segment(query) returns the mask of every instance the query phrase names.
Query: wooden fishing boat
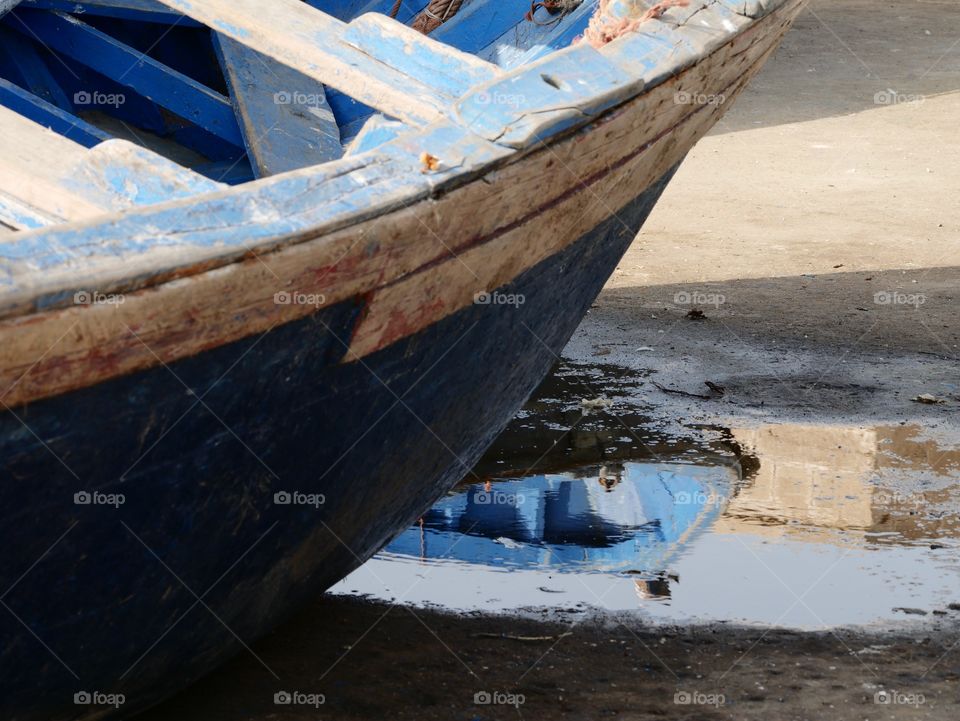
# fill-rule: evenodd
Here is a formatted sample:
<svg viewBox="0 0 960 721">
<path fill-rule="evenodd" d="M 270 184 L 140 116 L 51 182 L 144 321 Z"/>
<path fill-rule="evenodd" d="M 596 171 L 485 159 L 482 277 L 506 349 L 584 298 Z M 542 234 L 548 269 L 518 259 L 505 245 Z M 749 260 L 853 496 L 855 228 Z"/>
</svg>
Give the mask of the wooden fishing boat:
<svg viewBox="0 0 960 721">
<path fill-rule="evenodd" d="M 327 588 L 400 532 L 465 473 L 549 369 L 690 147 L 711 127 L 775 49 L 804 0 L 697 0 L 687 3 L 465 1 L 457 12 L 418 0 L 25 0 L 12 10 L 4 0 L 0 36 L 0 444 L 3 554 L 0 563 L 2 716 L 13 721 L 128 715 L 176 691 L 251 643 L 307 598 Z"/>
</svg>

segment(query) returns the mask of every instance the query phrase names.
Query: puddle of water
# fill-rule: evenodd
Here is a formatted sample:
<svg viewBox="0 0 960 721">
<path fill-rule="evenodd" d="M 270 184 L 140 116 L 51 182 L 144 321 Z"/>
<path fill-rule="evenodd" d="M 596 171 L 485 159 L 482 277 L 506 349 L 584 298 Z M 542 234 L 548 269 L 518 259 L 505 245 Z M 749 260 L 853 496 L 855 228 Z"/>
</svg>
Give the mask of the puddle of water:
<svg viewBox="0 0 960 721">
<path fill-rule="evenodd" d="M 541 388 L 467 479 L 378 555 L 331 590 L 335 593 L 358 594 L 415 605 L 435 605 L 464 612 L 546 609 L 563 613 L 591 608 L 637 612 L 661 622 L 728 621 L 807 628 L 900 621 L 940 612 L 960 600 L 960 449 L 948 432 L 926 434 L 915 424 L 866 427 L 788 424 L 750 428 L 693 428 L 689 438 L 660 435 L 622 399 L 643 380 L 608 367 L 561 366 Z M 611 408 L 599 403 L 585 416 L 581 398 L 612 399 Z"/>
</svg>

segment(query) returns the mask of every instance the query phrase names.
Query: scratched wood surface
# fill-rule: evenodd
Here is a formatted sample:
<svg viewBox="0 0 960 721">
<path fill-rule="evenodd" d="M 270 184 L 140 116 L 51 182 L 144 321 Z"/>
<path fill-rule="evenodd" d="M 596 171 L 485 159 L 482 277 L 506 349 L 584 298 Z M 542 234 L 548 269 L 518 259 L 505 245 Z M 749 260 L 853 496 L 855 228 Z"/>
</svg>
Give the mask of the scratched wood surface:
<svg viewBox="0 0 960 721">
<path fill-rule="evenodd" d="M 162 0 L 165 5 L 206 24 L 218 32 L 343 92 L 372 107 L 420 126 L 443 118 L 449 105 L 448 82 L 450 76 L 460 76 L 465 83 L 479 71 L 481 61 L 429 39 L 395 22 L 387 26 L 392 43 L 385 43 L 381 21 L 366 21 L 364 15 L 354 23 L 346 24 L 297 0 L 271 0 L 269 22 L 263 22 L 262 3 L 257 0 L 209 0 L 199 3 L 188 0 Z M 443 63 L 423 64 L 438 55 Z M 493 65 L 485 64 L 491 74 L 496 71 Z"/>
<path fill-rule="evenodd" d="M 734 38 L 730 44 L 681 74 L 607 115 L 603 123 L 531 152 L 473 182 L 429 200 L 321 237 L 198 275 L 127 294 L 122 304 L 98 304 L 52 310 L 0 322 L 0 388 L 11 387 L 3 402 L 14 404 L 94 383 L 105 378 L 183 357 L 311 313 L 312 305 L 277 302 L 275 293 L 323 295 L 326 303 L 349 297 L 368 297 L 366 317 L 355 332 L 351 358 L 368 354 L 470 303 L 474 293 L 494 287 L 572 241 L 584 227 L 610 216 L 626 199 L 624 193 L 636 193 L 679 159 L 727 105 L 686 105 L 673 100 L 680 88 L 697 87 L 699 92 L 725 92 L 732 99 L 775 46 L 800 7 L 794 1 Z"/>
<path fill-rule="evenodd" d="M 343 155 L 338 126 L 326 97 L 326 92 L 322 83 L 282 64 L 226 36 L 216 36 L 214 44 L 230 90 L 231 99 L 238 118 L 245 145 L 256 177 L 263 177 L 336 159 Z"/>
</svg>

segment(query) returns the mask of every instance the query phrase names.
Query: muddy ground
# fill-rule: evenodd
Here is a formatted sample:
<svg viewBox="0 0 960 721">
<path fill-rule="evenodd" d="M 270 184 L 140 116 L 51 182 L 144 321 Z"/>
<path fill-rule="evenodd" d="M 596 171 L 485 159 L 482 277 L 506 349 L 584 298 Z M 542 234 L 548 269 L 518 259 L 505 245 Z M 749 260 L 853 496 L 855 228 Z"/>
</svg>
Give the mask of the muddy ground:
<svg viewBox="0 0 960 721">
<path fill-rule="evenodd" d="M 804 422 L 848 424 L 919 423 L 949 444 L 960 438 L 960 318 L 960 8 L 954 0 L 814 0 L 775 58 L 713 133 L 693 151 L 565 354 L 575 361 L 612 363 L 652 373 L 638 389 L 639 401 L 655 422 L 667 425 Z M 639 621 L 560 614 L 558 622 L 447 614 L 327 596 L 253 650 L 278 678 L 248 652 L 214 676 L 144 717 L 150 721 L 305 719 L 824 719 L 955 719 L 960 701 L 960 628 L 954 610 L 889 629 L 842 629 L 813 633 L 728 627 L 652 628 Z M 284 690 L 325 695 L 320 707 L 275 705 L 274 693 Z M 520 705 L 474 704 L 474 693 L 524 694 Z M 704 387 L 707 380 L 725 388 L 722 397 Z M 936 398 L 934 405 L 911 400 L 923 393 Z M 697 398 L 662 389 L 709 396 Z"/>
<path fill-rule="evenodd" d="M 959 632 L 933 628 L 920 632 L 866 635 L 847 630 L 814 634 L 729 628 L 717 625 L 698 628 L 643 628 L 637 621 L 590 620 L 556 623 L 485 616 L 464 617 L 329 597 L 322 600 L 254 650 L 282 681 L 277 681 L 249 654 L 145 717 L 148 721 L 199 719 L 207 721 L 286 719 L 415 719 L 443 721 L 493 719 L 563 719 L 591 721 L 602 719 L 830 719 L 955 719 L 960 701 L 960 652 L 948 652 Z M 323 694 L 323 705 L 276 706 L 275 691 Z M 474 695 L 486 692 L 504 704 L 475 704 Z M 887 692 L 890 703 L 877 703 L 877 693 Z"/>
</svg>

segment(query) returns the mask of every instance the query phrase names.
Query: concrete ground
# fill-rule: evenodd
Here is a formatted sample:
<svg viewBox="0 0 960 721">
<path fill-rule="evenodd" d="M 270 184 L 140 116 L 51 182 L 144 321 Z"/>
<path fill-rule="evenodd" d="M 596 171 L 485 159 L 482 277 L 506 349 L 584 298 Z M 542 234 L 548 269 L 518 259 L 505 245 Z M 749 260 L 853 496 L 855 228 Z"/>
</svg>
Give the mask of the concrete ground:
<svg viewBox="0 0 960 721">
<path fill-rule="evenodd" d="M 813 0 L 776 55 L 712 133 L 694 148 L 568 349 L 567 356 L 584 361 L 602 354 L 604 361 L 657 370 L 662 386 L 702 393 L 706 379 L 726 388 L 722 414 L 775 418 L 820 413 L 951 415 L 960 407 L 960 319 L 960 42 L 960 6 L 951 0 Z M 719 412 L 652 389 L 647 399 L 668 417 L 684 410 L 703 420 Z M 926 392 L 947 402 L 921 409 L 909 399 Z M 705 320 L 686 317 L 690 310 L 703 310 Z"/>
</svg>

